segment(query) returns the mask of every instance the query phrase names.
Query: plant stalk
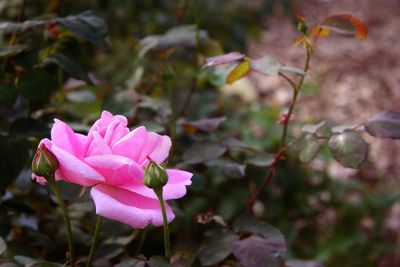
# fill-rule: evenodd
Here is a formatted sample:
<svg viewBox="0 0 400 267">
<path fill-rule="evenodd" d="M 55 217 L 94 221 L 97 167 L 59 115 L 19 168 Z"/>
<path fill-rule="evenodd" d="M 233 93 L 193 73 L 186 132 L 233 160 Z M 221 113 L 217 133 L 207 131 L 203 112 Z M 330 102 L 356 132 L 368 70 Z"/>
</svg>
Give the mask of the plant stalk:
<svg viewBox="0 0 400 267">
<path fill-rule="evenodd" d="M 73 267 L 75 266 L 75 260 L 73 243 L 72 234 L 72 230 L 70 220 L 66 206 L 61 194 L 58 186 L 54 178 L 54 174 L 50 179 L 47 179 L 48 183 L 50 187 L 57 199 L 59 203 L 63 217 L 65 225 L 66 225 L 68 244 L 69 250 L 67 254 L 68 255 L 67 257 L 70 265 Z"/>
<path fill-rule="evenodd" d="M 98 215 L 97 216 L 95 228 L 90 251 L 86 265 L 86 267 L 91 267 L 98 244 L 98 240 L 101 226 L 103 219 L 104 218 Z"/>
<path fill-rule="evenodd" d="M 158 199 L 159 199 L 162 212 L 163 221 L 164 225 L 164 244 L 165 254 L 165 258 L 168 263 L 170 262 L 171 253 L 170 252 L 170 242 L 169 235 L 170 235 L 169 231 L 169 227 L 167 218 L 165 205 L 162 194 L 163 193 L 163 189 L 162 188 L 160 189 L 154 189 L 154 191 Z"/>
<path fill-rule="evenodd" d="M 282 136 L 281 138 L 280 149 L 284 147 L 286 139 L 289 126 L 289 122 L 291 117 L 293 113 L 293 111 L 297 101 L 298 95 L 304 82 L 305 77 L 306 75 L 301 76 L 300 80 L 299 81 L 296 85 L 289 79 L 285 76 L 281 74 L 282 78 L 283 77 L 289 82 L 293 89 L 293 96 L 292 101 L 290 105 L 288 113 L 285 120 L 284 125 Z M 305 49 L 306 49 L 306 59 L 305 64 L 303 70 L 306 74 L 309 68 L 309 67 L 311 56 L 311 49 L 309 45 L 307 45 Z"/>
</svg>

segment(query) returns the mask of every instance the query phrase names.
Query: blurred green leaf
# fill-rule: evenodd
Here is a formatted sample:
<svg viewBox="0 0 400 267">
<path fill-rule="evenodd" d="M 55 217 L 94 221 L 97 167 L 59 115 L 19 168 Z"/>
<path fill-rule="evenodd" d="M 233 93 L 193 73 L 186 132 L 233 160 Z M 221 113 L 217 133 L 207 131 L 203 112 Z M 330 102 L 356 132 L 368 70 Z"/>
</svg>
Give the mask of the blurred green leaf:
<svg viewBox="0 0 400 267">
<path fill-rule="evenodd" d="M 57 65 L 70 74 L 71 77 L 87 82 L 88 84 L 92 84 L 92 82 L 89 77 L 88 74 L 82 67 L 79 63 L 66 56 L 62 54 L 51 54 L 41 59 L 42 64 L 47 65 L 45 64 L 53 63 Z"/>
<path fill-rule="evenodd" d="M 50 132 L 50 129 L 48 125 L 39 120 L 34 119 L 30 118 L 18 118 L 11 124 L 9 132 L 11 136 L 20 138 L 37 137 L 35 138 L 45 137 L 49 136 Z"/>
<path fill-rule="evenodd" d="M 78 36 L 82 37 L 94 43 L 99 45 L 106 46 L 107 44 L 105 40 L 108 34 L 108 28 L 106 22 L 101 18 L 97 16 L 90 10 L 79 14 L 75 15 L 68 16 L 64 18 L 57 19 L 57 21 L 66 27 L 71 31 Z"/>
<path fill-rule="evenodd" d="M 48 73 L 44 69 L 40 69 L 36 68 L 28 71 L 21 76 L 20 81 L 18 85 L 19 91 L 26 99 L 34 101 L 43 101 L 48 99 L 51 95 L 51 94 L 57 90 L 56 78 Z"/>
<path fill-rule="evenodd" d="M 357 133 L 353 131 L 347 131 L 341 134 L 333 135 L 329 140 L 329 148 L 334 158 L 341 164 L 346 167 L 353 168 L 358 168 L 361 163 L 366 159 L 368 152 L 368 145 L 361 136 Z"/>
<path fill-rule="evenodd" d="M 273 238 L 278 239 L 284 242 L 284 237 L 279 230 L 272 226 L 258 219 L 253 216 L 245 215 L 240 215 L 234 222 L 234 223 L 233 227 L 236 232 L 243 233 L 248 233 L 257 234 L 262 236 L 266 238 Z"/>
<path fill-rule="evenodd" d="M 145 260 L 135 259 L 131 258 L 127 258 L 118 264 L 115 265 L 115 267 L 133 267 L 131 266 L 140 267 L 145 267 L 146 265 L 146 264 Z"/>
<path fill-rule="evenodd" d="M 221 124 L 225 121 L 226 121 L 226 117 L 219 117 L 217 118 L 206 118 L 198 120 L 192 121 L 188 121 L 182 124 L 184 128 L 191 132 L 195 131 L 197 129 L 206 132 L 212 132 L 216 131 Z"/>
<path fill-rule="evenodd" d="M 383 138 L 400 139 L 400 113 L 396 112 L 388 111 L 384 111 L 379 113 L 368 119 L 365 125 L 365 130 L 371 135 L 377 137 Z"/>
<path fill-rule="evenodd" d="M 254 156 L 251 157 L 246 160 L 246 163 L 249 164 L 259 167 L 268 167 L 272 165 L 275 161 L 275 158 L 270 154 L 263 154 L 265 153 Z"/>
<path fill-rule="evenodd" d="M 319 151 L 321 146 L 320 142 L 316 136 L 311 134 L 307 134 L 300 144 L 302 147 L 299 156 L 300 161 L 305 162 L 303 163 L 308 163 L 315 158 Z"/>
<path fill-rule="evenodd" d="M 0 236 L 0 255 L 2 255 L 7 249 L 7 245 L 5 240 Z"/>
<path fill-rule="evenodd" d="M 220 143 L 212 141 L 203 141 L 201 142 L 197 142 L 190 147 L 184 152 L 183 156 L 183 160 L 187 163 L 194 164 L 207 162 L 207 161 L 218 158 L 223 155 L 226 151 L 226 147 L 222 146 Z"/>
<path fill-rule="evenodd" d="M 324 265 L 320 262 L 312 260 L 296 260 L 292 259 L 285 262 L 285 266 L 290 267 L 323 267 Z"/>
<path fill-rule="evenodd" d="M 168 264 L 164 258 L 163 256 L 153 256 L 147 261 L 147 265 L 150 267 L 170 267 L 173 265 Z"/>
<path fill-rule="evenodd" d="M 10 57 L 18 54 L 22 52 L 28 48 L 29 46 L 30 45 L 22 44 L 18 44 L 16 45 L 5 47 L 0 47 L 0 58 L 3 57 Z"/>
<path fill-rule="evenodd" d="M 302 132 L 312 134 L 316 134 L 324 125 L 325 127 L 326 121 L 321 121 L 320 123 L 316 124 L 312 124 L 304 125 L 302 128 Z"/>
<path fill-rule="evenodd" d="M 0 105 L 3 105 L 9 108 L 11 108 L 14 104 L 17 98 L 18 94 L 14 83 L 10 82 L 2 81 L 0 81 Z"/>
<path fill-rule="evenodd" d="M 281 68 L 282 65 L 274 58 L 270 56 L 263 56 L 263 57 L 255 59 L 250 60 L 251 69 L 259 73 L 266 75 L 273 75 L 278 73 Z"/>
<path fill-rule="evenodd" d="M 250 67 L 250 62 L 247 60 L 245 60 L 236 65 L 234 69 L 230 72 L 226 78 L 226 83 L 229 85 L 233 84 L 233 83 L 242 78 L 246 76 L 250 73 L 251 68 Z"/>
<path fill-rule="evenodd" d="M 279 257 L 282 253 L 286 251 L 286 244 L 284 240 L 285 239 L 265 238 L 257 235 L 253 235 L 249 237 L 235 242 L 233 249 L 233 253 L 234 255 L 244 267 L 257 267 L 261 266 L 270 267 L 280 267 L 280 261 Z"/>
<path fill-rule="evenodd" d="M 199 254 L 199 258 L 203 266 L 210 266 L 220 262 L 227 257 L 232 253 L 233 245 L 239 238 L 236 234 L 229 230 L 225 230 L 218 232 L 211 237 L 203 246 L 200 250 Z"/>
</svg>

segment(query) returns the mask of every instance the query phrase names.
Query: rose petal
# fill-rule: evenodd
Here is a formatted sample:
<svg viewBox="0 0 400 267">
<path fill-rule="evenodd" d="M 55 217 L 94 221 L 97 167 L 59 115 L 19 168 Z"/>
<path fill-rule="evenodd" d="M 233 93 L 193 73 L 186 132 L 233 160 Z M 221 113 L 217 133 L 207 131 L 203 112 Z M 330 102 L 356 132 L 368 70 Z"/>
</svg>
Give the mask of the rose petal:
<svg viewBox="0 0 400 267">
<path fill-rule="evenodd" d="M 74 155 L 79 158 L 83 158 L 86 143 L 87 139 L 86 136 L 79 134 L 75 133 L 69 126 L 62 121 L 55 119 L 54 125 L 51 130 L 51 138 L 53 143 L 58 147 Z"/>
<path fill-rule="evenodd" d="M 133 182 L 136 180 L 142 180 L 144 176 L 144 170 L 138 164 L 134 162 L 130 159 L 122 156 L 116 155 L 98 155 L 85 158 L 85 162 L 87 163 L 97 171 L 103 175 L 106 179 L 105 183 L 111 185 L 128 184 Z"/>
<path fill-rule="evenodd" d="M 172 145 L 171 140 L 168 136 L 162 136 L 158 134 L 153 132 L 149 132 L 148 135 L 148 139 L 138 161 L 138 163 L 142 166 L 147 166 L 148 162 L 149 162 L 147 158 L 148 157 L 149 157 L 153 160 L 158 163 L 161 163 L 168 157 L 171 146 Z"/>
<path fill-rule="evenodd" d="M 43 186 L 47 184 L 47 182 L 45 178 L 40 176 L 35 175 L 37 174 L 32 173 L 31 175 L 31 179 L 36 182 Z"/>
<path fill-rule="evenodd" d="M 144 147 L 147 141 L 148 135 L 146 128 L 142 126 L 137 128 L 125 136 L 117 142 L 116 142 L 112 148 L 112 153 L 124 156 L 132 159 L 133 161 L 138 162 L 140 154 Z"/>
<path fill-rule="evenodd" d="M 111 147 L 123 137 L 129 133 L 129 129 L 126 127 L 127 123 L 126 118 L 124 122 L 121 122 L 121 120 L 115 119 L 111 121 L 111 122 L 107 127 L 104 137 L 105 142 Z"/>
<path fill-rule="evenodd" d="M 163 188 L 163 196 L 164 200 L 177 199 L 183 197 L 187 191 L 186 186 L 191 184 L 191 178 L 193 174 L 185 171 L 171 169 L 167 169 L 168 179 L 168 183 Z M 153 199 L 157 199 L 157 198 L 153 190 L 145 186 L 142 181 L 137 181 L 128 185 L 120 185 L 125 189 Z"/>
<path fill-rule="evenodd" d="M 91 195 L 95 203 L 96 209 L 96 213 L 107 218 L 127 224 L 135 228 L 143 228 L 150 224 L 157 226 L 161 226 L 163 223 L 162 214 L 158 200 L 150 199 L 132 192 L 119 188 L 101 184 L 92 188 Z M 170 207 L 166 205 L 167 216 L 168 222 L 173 221 L 174 215 Z"/>
<path fill-rule="evenodd" d="M 103 176 L 91 167 L 81 160 L 67 152 L 58 147 L 54 145 L 52 147 L 52 151 L 57 158 L 59 162 L 60 167 L 59 167 L 64 175 L 66 181 L 78 184 L 85 186 L 91 186 L 105 180 Z"/>
<path fill-rule="evenodd" d="M 99 132 L 95 131 L 94 130 L 91 134 L 92 137 L 89 142 L 86 154 L 87 156 L 98 155 L 108 154 L 112 154 L 110 147 L 108 145 L 100 135 Z"/>
<path fill-rule="evenodd" d="M 113 114 L 107 111 L 103 111 L 100 119 L 97 120 L 91 128 L 89 132 L 89 134 L 95 131 L 99 132 L 100 136 L 105 137 L 109 126 L 113 124 L 117 125 L 120 124 L 122 128 L 126 127 L 128 122 L 126 117 L 119 115 L 113 116 Z M 111 134 L 113 130 L 111 130 L 109 134 Z"/>
</svg>

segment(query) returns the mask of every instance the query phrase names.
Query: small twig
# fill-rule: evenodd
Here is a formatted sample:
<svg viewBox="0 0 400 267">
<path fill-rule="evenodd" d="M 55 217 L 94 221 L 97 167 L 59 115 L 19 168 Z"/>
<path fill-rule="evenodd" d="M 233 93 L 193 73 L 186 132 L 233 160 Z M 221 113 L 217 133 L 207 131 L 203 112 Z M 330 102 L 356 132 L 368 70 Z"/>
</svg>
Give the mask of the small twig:
<svg viewBox="0 0 400 267">
<path fill-rule="evenodd" d="M 261 184 L 256 194 L 252 196 L 252 197 L 248 202 L 248 212 L 252 213 L 252 207 L 259 196 L 262 192 L 266 184 L 269 184 L 276 172 L 276 167 L 277 163 L 281 160 L 281 158 L 288 148 L 294 144 L 293 140 L 289 145 L 285 145 L 286 141 L 287 134 L 289 127 L 289 122 L 294 110 L 297 101 L 298 95 L 305 79 L 305 75 L 301 77 L 297 84 L 284 74 L 279 72 L 279 75 L 285 79 L 291 86 L 293 90 L 293 95 L 287 115 L 283 123 L 283 130 L 279 149 L 274 158 L 274 162 L 271 164 L 270 169 L 265 180 Z M 306 59 L 303 70 L 305 74 L 308 71 L 312 52 L 312 48 L 307 44 L 305 48 L 306 52 Z"/>
</svg>

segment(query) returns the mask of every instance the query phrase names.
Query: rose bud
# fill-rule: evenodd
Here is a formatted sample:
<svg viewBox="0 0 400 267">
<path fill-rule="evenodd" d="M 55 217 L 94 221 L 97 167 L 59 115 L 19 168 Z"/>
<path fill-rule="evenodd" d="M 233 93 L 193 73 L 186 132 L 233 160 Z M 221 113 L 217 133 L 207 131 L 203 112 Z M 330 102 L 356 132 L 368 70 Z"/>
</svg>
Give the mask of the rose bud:
<svg viewBox="0 0 400 267">
<path fill-rule="evenodd" d="M 54 176 L 55 171 L 58 169 L 59 165 L 58 161 L 54 154 L 49 150 L 48 150 L 44 144 L 43 144 L 41 145 L 40 145 L 35 154 L 32 163 L 31 167 L 33 172 L 34 173 L 38 176 L 41 176 L 47 179 L 48 178 L 52 176 Z"/>
<path fill-rule="evenodd" d="M 154 189 L 160 189 L 165 185 L 167 184 L 168 180 L 168 175 L 164 167 L 150 159 L 149 158 L 150 162 L 145 171 L 144 178 L 144 184 L 148 187 Z"/>
</svg>

